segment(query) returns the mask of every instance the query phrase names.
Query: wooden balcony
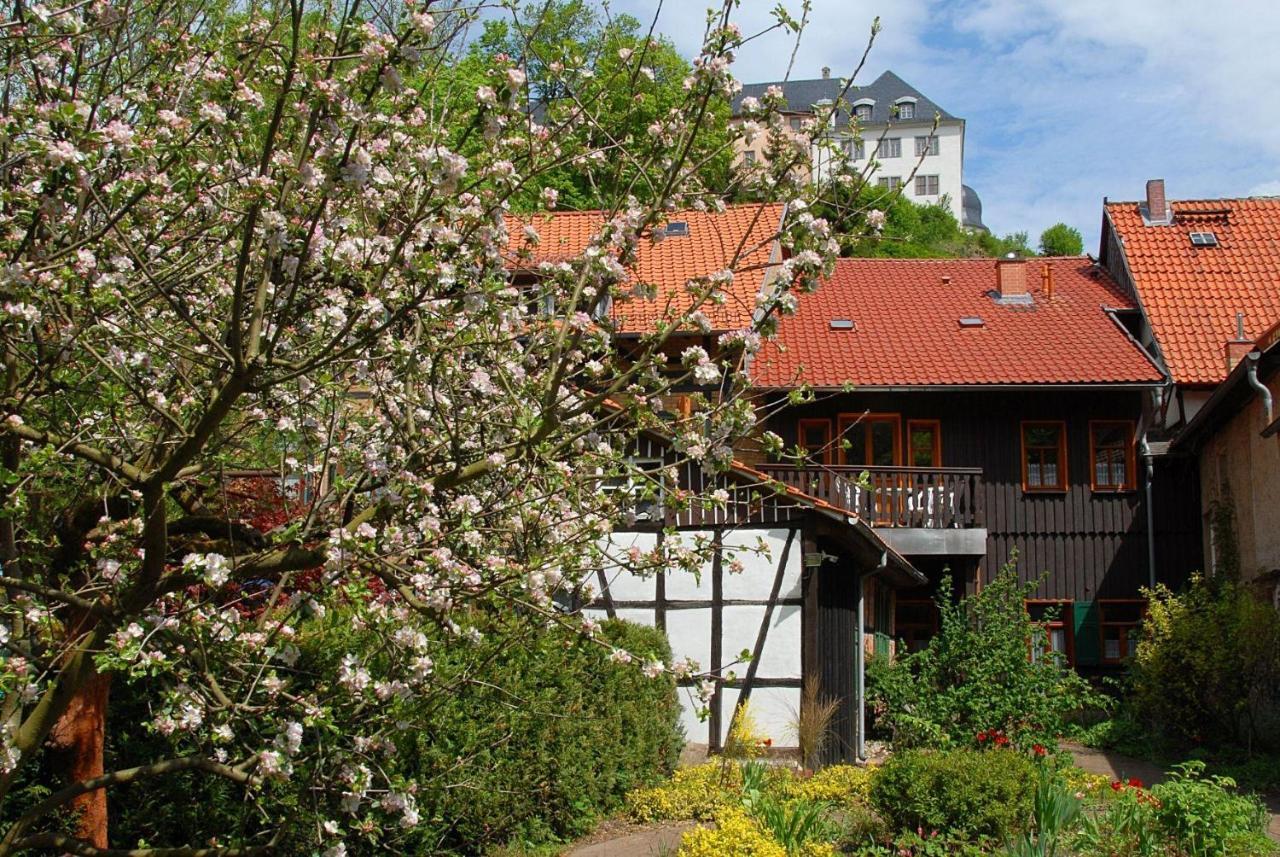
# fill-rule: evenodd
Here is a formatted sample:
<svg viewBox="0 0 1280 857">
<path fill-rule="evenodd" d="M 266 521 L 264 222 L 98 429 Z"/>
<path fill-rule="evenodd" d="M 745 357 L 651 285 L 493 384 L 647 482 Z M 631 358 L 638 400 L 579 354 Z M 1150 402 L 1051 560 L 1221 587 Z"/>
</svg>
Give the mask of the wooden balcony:
<svg viewBox="0 0 1280 857">
<path fill-rule="evenodd" d="M 880 527 L 938 529 L 961 529 L 985 527 L 982 505 L 982 468 L 866 467 L 850 466 L 762 464 L 757 467 L 771 478 L 844 510 L 855 513 L 869 523 Z M 865 483 L 860 479 L 863 472 L 868 475 Z"/>
</svg>

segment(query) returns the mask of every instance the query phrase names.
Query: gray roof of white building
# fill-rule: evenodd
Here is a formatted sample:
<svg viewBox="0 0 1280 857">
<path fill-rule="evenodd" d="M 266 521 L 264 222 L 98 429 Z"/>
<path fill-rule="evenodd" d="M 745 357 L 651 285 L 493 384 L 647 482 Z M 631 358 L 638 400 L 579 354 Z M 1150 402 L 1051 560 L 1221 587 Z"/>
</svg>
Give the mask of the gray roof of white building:
<svg viewBox="0 0 1280 857">
<path fill-rule="evenodd" d="M 949 113 L 891 71 L 886 71 L 867 86 L 851 86 L 844 97 L 849 106 L 862 99 L 874 99 L 871 119 L 863 124 L 885 124 L 891 122 L 932 122 L 936 112 L 942 120 L 955 120 L 959 118 Z M 782 81 L 745 84 L 732 103 L 734 115 L 738 113 L 742 99 L 749 96 L 761 98 L 769 86 L 781 86 L 789 109 L 799 112 L 811 112 L 819 101 L 836 99 L 842 91 L 841 81 L 835 78 Z M 890 113 L 898 100 L 905 97 L 916 98 L 915 120 L 899 120 Z M 837 125 L 847 125 L 848 114 L 842 110 L 837 118 Z"/>
</svg>

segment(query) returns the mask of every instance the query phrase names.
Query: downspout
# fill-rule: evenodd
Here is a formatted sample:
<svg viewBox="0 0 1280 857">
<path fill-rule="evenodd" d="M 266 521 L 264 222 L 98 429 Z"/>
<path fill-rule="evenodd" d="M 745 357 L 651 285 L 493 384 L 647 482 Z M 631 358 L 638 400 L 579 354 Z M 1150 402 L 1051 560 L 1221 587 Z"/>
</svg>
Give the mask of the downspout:
<svg viewBox="0 0 1280 857">
<path fill-rule="evenodd" d="M 1148 587 L 1154 591 L 1156 584 L 1156 565 L 1153 496 L 1154 460 L 1147 437 L 1147 433 L 1144 429 L 1141 444 L 1142 454 L 1144 458 L 1146 475 L 1145 496 L 1147 532 L 1148 567 Z"/>
<path fill-rule="evenodd" d="M 1244 357 L 1247 362 L 1246 369 L 1248 382 L 1259 394 L 1262 400 L 1265 412 L 1265 421 L 1264 426 L 1268 426 L 1274 421 L 1273 412 L 1273 401 L 1271 392 L 1268 387 L 1261 382 L 1257 375 L 1257 365 L 1261 355 L 1259 351 L 1252 351 Z"/>
</svg>

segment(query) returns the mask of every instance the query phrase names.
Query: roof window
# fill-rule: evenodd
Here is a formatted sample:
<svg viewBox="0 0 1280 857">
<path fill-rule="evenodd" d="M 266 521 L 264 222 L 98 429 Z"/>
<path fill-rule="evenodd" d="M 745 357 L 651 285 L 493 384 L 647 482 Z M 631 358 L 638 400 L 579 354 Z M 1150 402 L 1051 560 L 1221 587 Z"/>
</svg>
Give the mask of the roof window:
<svg viewBox="0 0 1280 857">
<path fill-rule="evenodd" d="M 849 319 L 833 319 L 828 323 L 831 330 L 855 330 L 856 326 L 854 321 Z"/>
<path fill-rule="evenodd" d="M 664 231 L 667 237 L 688 237 L 690 233 L 689 230 L 689 225 L 687 221 L 671 221 L 666 224 Z"/>
<path fill-rule="evenodd" d="M 1214 231 L 1194 231 L 1189 233 L 1190 242 L 1193 246 L 1200 247 L 1214 247 L 1218 246 L 1218 240 Z"/>
<path fill-rule="evenodd" d="M 985 326 L 984 320 L 978 316 L 966 316 L 959 319 L 959 325 L 963 328 L 981 328 Z"/>
</svg>

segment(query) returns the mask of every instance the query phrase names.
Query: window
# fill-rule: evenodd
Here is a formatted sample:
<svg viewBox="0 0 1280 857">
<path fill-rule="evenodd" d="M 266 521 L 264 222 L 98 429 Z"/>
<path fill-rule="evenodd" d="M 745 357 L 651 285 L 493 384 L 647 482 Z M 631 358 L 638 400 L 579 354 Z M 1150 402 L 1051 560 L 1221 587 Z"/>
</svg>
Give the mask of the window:
<svg viewBox="0 0 1280 857">
<path fill-rule="evenodd" d="M 839 463 L 843 465 L 878 467 L 890 467 L 899 465 L 901 460 L 900 432 L 901 426 L 900 416 L 896 414 L 842 414 L 837 418 L 840 437 Z"/>
<path fill-rule="evenodd" d="M 1022 427 L 1023 469 L 1022 475 L 1024 491 L 1052 491 L 1065 490 L 1067 486 L 1066 464 L 1067 458 L 1065 422 L 1024 422 Z"/>
<path fill-rule="evenodd" d="M 806 452 L 808 462 L 830 464 L 832 456 L 831 439 L 831 421 L 826 419 L 801 419 L 798 423 L 798 443 Z"/>
<path fill-rule="evenodd" d="M 859 104 L 854 106 L 854 117 L 859 121 L 870 121 L 872 117 L 873 104 Z"/>
<path fill-rule="evenodd" d="M 877 187 L 891 191 L 898 191 L 903 185 L 901 177 L 879 177 L 877 180 Z"/>
<path fill-rule="evenodd" d="M 802 127 L 802 119 L 799 117 L 791 117 L 789 121 L 789 125 L 792 131 L 800 131 Z"/>
<path fill-rule="evenodd" d="M 881 159 L 888 158 L 896 158 L 901 156 L 901 138 L 885 138 L 878 141 L 876 152 L 876 157 Z"/>
<path fill-rule="evenodd" d="M 1102 662 L 1107 663 L 1119 663 L 1132 656 L 1135 652 L 1145 608 L 1145 602 L 1138 600 L 1098 600 L 1102 645 Z"/>
<path fill-rule="evenodd" d="M 915 192 L 917 196 L 936 196 L 939 192 L 939 176 L 935 175 L 917 175 L 915 179 Z"/>
<path fill-rule="evenodd" d="M 939 631 L 939 612 L 936 604 L 932 599 L 924 598 L 909 599 L 899 597 L 896 602 L 895 617 L 895 636 L 904 643 L 907 652 L 920 652 Z"/>
<path fill-rule="evenodd" d="M 1071 601 L 1035 601 L 1028 601 L 1026 605 L 1029 617 L 1044 631 L 1044 636 L 1032 641 L 1030 657 L 1033 662 L 1038 662 L 1051 654 L 1058 659 L 1061 665 L 1074 665 L 1074 646 L 1073 605 Z"/>
<path fill-rule="evenodd" d="M 1190 242 L 1193 246 L 1202 247 L 1211 247 L 1218 246 L 1218 241 L 1215 233 L 1211 231 L 1195 231 L 1189 233 Z"/>
<path fill-rule="evenodd" d="M 753 150 L 748 150 L 744 152 L 744 157 L 745 163 L 750 164 L 754 164 L 757 159 L 757 153 Z"/>
<path fill-rule="evenodd" d="M 940 442 L 940 423 L 935 420 L 911 420 L 907 422 L 908 465 L 914 467 L 941 467 Z"/>
<path fill-rule="evenodd" d="M 911 102 L 902 102 L 897 105 L 898 117 L 900 119 L 906 120 L 915 118 L 915 104 Z"/>
<path fill-rule="evenodd" d="M 636 522 L 662 522 L 664 515 L 664 486 L 663 461 L 656 459 L 629 459 L 625 474 L 605 479 L 600 489 L 607 494 L 625 494 L 624 503 Z"/>
<path fill-rule="evenodd" d="M 1135 425 L 1130 421 L 1092 421 L 1090 427 L 1092 490 L 1097 491 L 1116 491 L 1133 490 L 1136 486 L 1135 445 L 1134 441 Z"/>
<path fill-rule="evenodd" d="M 935 156 L 940 154 L 939 138 L 935 135 L 915 136 L 915 154 L 918 158 L 923 155 Z"/>
<path fill-rule="evenodd" d="M 845 139 L 842 143 L 842 149 L 846 156 L 854 160 L 861 160 L 865 158 L 865 143 L 861 140 Z"/>
</svg>

